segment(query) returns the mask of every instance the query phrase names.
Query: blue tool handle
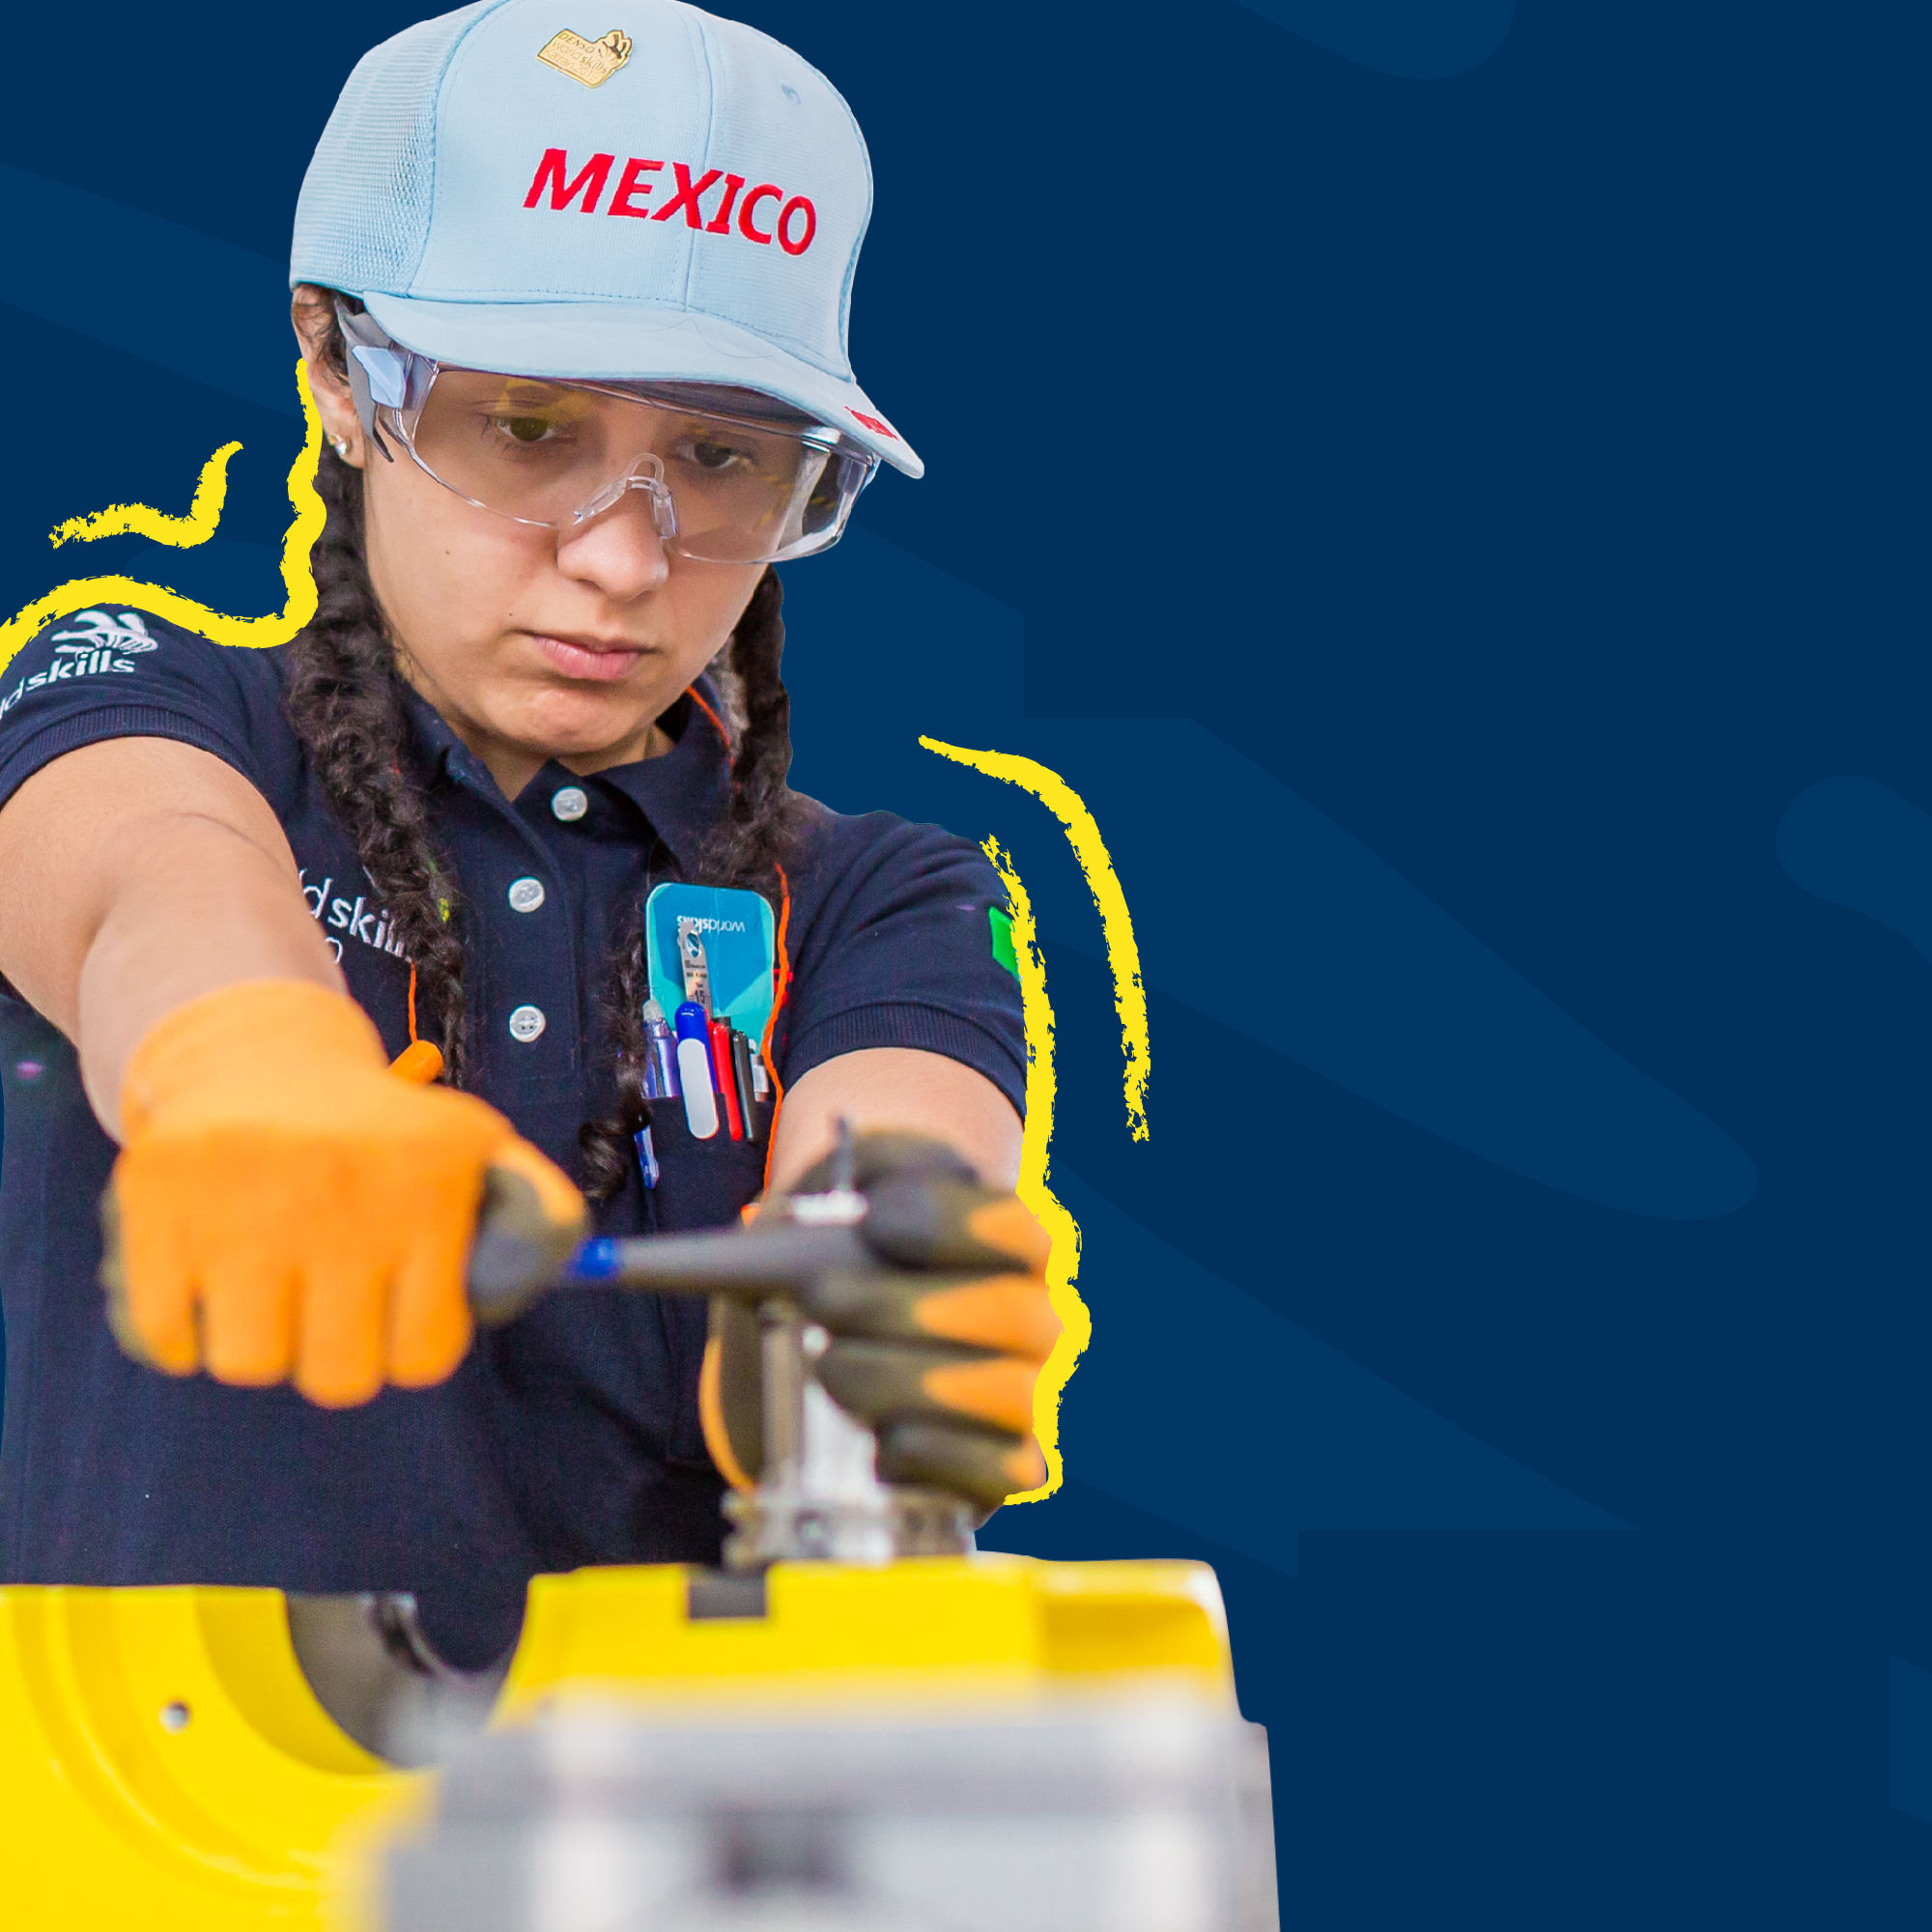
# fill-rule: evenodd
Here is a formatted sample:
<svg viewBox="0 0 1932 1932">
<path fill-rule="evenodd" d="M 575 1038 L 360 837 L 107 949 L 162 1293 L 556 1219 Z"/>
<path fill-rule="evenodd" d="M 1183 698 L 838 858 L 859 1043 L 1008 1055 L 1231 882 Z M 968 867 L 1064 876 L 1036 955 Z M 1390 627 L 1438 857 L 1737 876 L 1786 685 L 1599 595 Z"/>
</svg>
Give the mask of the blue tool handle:
<svg viewBox="0 0 1932 1932">
<path fill-rule="evenodd" d="M 881 1265 L 855 1225 L 808 1226 L 788 1221 L 693 1234 L 634 1238 L 597 1237 L 561 1256 L 511 1203 L 493 1203 L 487 1195 L 468 1275 L 471 1304 L 480 1321 L 501 1321 L 522 1313 L 539 1295 L 554 1289 L 603 1288 L 664 1294 L 725 1295 L 750 1305 L 773 1298 L 799 1298 L 814 1280 L 831 1273 Z"/>
</svg>

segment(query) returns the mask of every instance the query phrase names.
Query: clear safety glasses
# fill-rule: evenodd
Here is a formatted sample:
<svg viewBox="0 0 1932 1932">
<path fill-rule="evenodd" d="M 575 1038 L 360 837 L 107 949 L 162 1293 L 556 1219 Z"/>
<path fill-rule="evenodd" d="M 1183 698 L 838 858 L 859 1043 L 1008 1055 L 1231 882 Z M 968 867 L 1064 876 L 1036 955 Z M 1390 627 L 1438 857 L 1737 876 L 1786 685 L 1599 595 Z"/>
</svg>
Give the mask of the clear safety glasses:
<svg viewBox="0 0 1932 1932">
<path fill-rule="evenodd" d="M 648 499 L 657 534 L 670 552 L 687 557 L 724 563 L 777 562 L 820 552 L 838 540 L 856 498 L 877 469 L 877 458 L 818 426 L 756 419 L 752 396 L 745 416 L 684 406 L 675 394 L 450 369 L 405 351 L 402 400 L 373 409 L 374 418 L 432 478 L 474 505 L 527 525 L 571 530 L 609 511 L 634 490 Z"/>
</svg>

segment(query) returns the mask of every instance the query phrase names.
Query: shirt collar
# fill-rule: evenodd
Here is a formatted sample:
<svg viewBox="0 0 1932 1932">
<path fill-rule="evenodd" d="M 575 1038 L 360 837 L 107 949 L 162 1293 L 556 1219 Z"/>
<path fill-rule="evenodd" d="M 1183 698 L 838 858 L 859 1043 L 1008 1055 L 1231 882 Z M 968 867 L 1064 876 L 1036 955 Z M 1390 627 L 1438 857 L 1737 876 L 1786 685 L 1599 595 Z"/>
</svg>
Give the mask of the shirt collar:
<svg viewBox="0 0 1932 1932">
<path fill-rule="evenodd" d="M 696 873 L 706 838 L 724 815 L 730 797 L 729 749 L 705 710 L 722 718 L 722 701 L 707 676 L 700 678 L 696 688 L 703 706 L 682 696 L 661 721 L 674 740 L 670 751 L 661 756 L 609 768 L 593 776 L 630 799 L 642 812 L 688 876 Z"/>
<path fill-rule="evenodd" d="M 532 789 L 544 794 L 565 783 L 607 786 L 634 803 L 687 875 L 695 873 L 705 839 L 726 810 L 730 797 L 729 750 L 705 709 L 722 717 L 721 697 L 707 676 L 695 687 L 704 705 L 681 696 L 661 720 L 674 743 L 662 756 L 630 762 L 579 779 L 555 760 L 549 763 L 529 781 Z M 416 692 L 406 687 L 405 698 L 416 749 L 432 778 L 445 777 L 500 794 L 444 720 Z"/>
</svg>

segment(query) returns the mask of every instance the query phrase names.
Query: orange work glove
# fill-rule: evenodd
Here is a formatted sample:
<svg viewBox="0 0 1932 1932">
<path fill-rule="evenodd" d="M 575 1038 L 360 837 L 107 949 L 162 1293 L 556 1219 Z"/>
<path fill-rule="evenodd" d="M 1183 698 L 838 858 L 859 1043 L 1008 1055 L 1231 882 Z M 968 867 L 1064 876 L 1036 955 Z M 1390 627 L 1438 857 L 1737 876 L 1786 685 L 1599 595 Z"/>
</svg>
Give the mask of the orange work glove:
<svg viewBox="0 0 1932 1932">
<path fill-rule="evenodd" d="M 876 1432 L 878 1475 L 885 1481 L 943 1488 L 990 1512 L 1009 1494 L 1037 1488 L 1047 1474 L 1032 1423 L 1038 1375 L 1061 1331 L 1045 1277 L 1050 1239 L 1015 1194 L 981 1187 L 964 1158 L 937 1141 L 906 1133 L 871 1132 L 855 1141 L 854 1184 L 868 1202 L 860 1232 L 874 1264 L 816 1283 L 800 1307 L 830 1338 L 814 1371 L 828 1394 Z M 707 1441 L 723 1472 L 740 1486 L 756 1477 L 763 1459 L 763 1409 L 756 1321 L 745 1308 L 717 1297 L 700 1396 Z M 816 1193 L 832 1183 L 829 1158 L 795 1182 L 794 1193 Z M 789 1204 L 780 1196 L 763 1212 L 781 1215 Z"/>
<path fill-rule="evenodd" d="M 494 1195 L 509 1194 L 547 1230 L 561 1262 L 582 1231 L 583 1202 L 567 1178 L 481 1099 L 421 1083 L 440 1063 L 419 1047 L 391 1072 L 376 1027 L 351 999 L 305 981 L 264 980 L 222 988 L 171 1012 L 139 1042 L 126 1068 L 121 1097 L 124 1144 L 103 1207 L 110 1325 L 127 1352 L 178 1376 L 204 1368 L 220 1381 L 256 1386 L 290 1380 L 315 1404 L 340 1407 L 370 1400 L 386 1382 L 420 1387 L 446 1378 L 465 1355 L 472 1331 L 464 1275 L 488 1174 Z"/>
</svg>

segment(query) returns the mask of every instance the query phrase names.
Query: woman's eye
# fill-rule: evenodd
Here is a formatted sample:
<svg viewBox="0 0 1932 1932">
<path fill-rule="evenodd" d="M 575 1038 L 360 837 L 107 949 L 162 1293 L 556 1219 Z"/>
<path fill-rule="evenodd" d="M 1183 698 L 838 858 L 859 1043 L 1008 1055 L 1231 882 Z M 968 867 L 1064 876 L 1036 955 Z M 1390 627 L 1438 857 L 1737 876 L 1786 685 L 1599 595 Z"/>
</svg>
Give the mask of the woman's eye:
<svg viewBox="0 0 1932 1932">
<path fill-rule="evenodd" d="M 552 439 L 556 426 L 548 418 L 533 416 L 497 416 L 490 419 L 492 428 L 504 438 L 526 447 Z"/>
<path fill-rule="evenodd" d="M 746 464 L 748 459 L 742 450 L 716 441 L 696 440 L 686 445 L 685 455 L 695 466 L 709 474 L 721 474 Z"/>
</svg>

